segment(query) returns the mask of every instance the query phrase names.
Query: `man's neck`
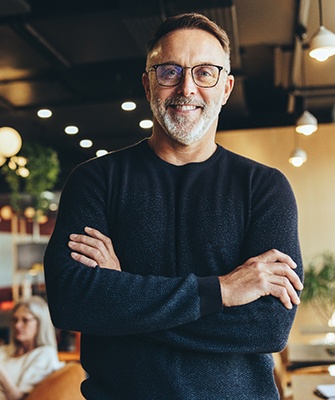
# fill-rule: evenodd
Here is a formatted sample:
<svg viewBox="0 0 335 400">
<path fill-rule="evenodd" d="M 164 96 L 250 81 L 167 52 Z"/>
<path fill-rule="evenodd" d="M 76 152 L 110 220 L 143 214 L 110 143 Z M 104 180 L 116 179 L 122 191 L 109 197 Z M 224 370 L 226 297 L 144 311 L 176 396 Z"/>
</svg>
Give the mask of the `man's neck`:
<svg viewBox="0 0 335 400">
<path fill-rule="evenodd" d="M 189 145 L 182 144 L 171 138 L 164 133 L 153 133 L 148 141 L 149 145 L 158 157 L 171 164 L 176 165 L 183 165 L 194 162 L 202 162 L 210 158 L 216 150 L 217 146 L 213 138 L 205 137 Z"/>
</svg>

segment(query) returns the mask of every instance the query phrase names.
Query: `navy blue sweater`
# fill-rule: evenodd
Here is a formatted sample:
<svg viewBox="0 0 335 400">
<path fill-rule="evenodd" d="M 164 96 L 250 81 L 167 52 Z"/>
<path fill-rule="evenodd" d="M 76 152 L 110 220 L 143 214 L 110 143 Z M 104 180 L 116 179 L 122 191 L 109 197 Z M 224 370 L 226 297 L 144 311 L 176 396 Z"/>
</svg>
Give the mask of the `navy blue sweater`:
<svg viewBox="0 0 335 400">
<path fill-rule="evenodd" d="M 302 277 L 302 265 L 298 239 L 296 203 L 287 179 L 278 171 L 232 153 L 219 146 L 214 154 L 205 162 L 176 166 L 165 162 L 156 156 L 145 140 L 136 145 L 81 164 L 73 171 L 63 190 L 56 225 L 45 255 L 45 274 L 49 306 L 54 323 L 58 328 L 82 332 L 81 361 L 89 376 L 82 386 L 83 395 L 90 400 L 244 400 L 271 400 L 279 398 L 273 379 L 273 361 L 270 354 L 285 348 L 296 310 L 287 310 L 278 299 L 268 296 L 243 306 L 222 308 L 218 276 L 228 273 L 249 258 L 274 248 L 289 254 L 298 264 L 297 272 Z M 94 227 L 111 238 L 123 272 L 99 268 L 89 268 L 71 259 L 67 242 L 71 233 L 82 233 L 85 226 Z"/>
</svg>

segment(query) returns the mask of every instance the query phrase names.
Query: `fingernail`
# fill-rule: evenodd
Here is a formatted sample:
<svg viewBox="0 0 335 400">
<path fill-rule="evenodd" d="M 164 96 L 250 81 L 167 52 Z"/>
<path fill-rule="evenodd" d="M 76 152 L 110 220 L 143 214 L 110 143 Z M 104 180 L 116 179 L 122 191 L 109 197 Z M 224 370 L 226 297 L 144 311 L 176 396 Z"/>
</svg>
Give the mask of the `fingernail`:
<svg viewBox="0 0 335 400">
<path fill-rule="evenodd" d="M 77 238 L 78 235 L 76 234 L 71 234 L 70 237 L 70 239 L 74 239 Z"/>
<path fill-rule="evenodd" d="M 90 227 L 85 227 L 85 230 L 89 231 L 93 229 Z"/>
</svg>

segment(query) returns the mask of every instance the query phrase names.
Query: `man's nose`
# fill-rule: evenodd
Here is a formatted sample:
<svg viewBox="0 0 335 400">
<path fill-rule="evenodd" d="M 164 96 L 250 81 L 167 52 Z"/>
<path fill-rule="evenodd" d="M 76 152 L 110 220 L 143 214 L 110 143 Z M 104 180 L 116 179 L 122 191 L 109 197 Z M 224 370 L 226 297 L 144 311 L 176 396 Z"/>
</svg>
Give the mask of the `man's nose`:
<svg viewBox="0 0 335 400">
<path fill-rule="evenodd" d="M 177 87 L 178 93 L 178 94 L 182 94 L 186 97 L 187 97 L 196 93 L 197 89 L 197 87 L 193 79 L 191 69 L 187 68 L 186 70 L 185 68 L 184 74 L 180 82 Z"/>
</svg>

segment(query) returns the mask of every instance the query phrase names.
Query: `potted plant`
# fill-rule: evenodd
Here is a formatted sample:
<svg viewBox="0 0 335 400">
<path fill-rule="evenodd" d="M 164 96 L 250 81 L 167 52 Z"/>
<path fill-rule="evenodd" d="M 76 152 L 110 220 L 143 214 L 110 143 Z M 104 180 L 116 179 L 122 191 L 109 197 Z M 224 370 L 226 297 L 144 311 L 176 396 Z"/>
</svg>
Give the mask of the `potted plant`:
<svg viewBox="0 0 335 400">
<path fill-rule="evenodd" d="M 335 327 L 335 254 L 328 251 L 319 255 L 314 262 L 310 263 L 308 267 L 305 271 L 304 286 L 301 296 L 302 303 L 311 304 L 323 322 L 330 326 Z"/>
<path fill-rule="evenodd" d="M 56 152 L 52 149 L 41 145 L 37 143 L 24 143 L 20 152 L 15 156 L 11 157 L 5 165 L 1 169 L 5 175 L 5 179 L 10 189 L 11 205 L 17 214 L 23 213 L 26 206 L 24 199 L 24 195 L 29 195 L 29 203 L 35 210 L 35 221 L 48 210 L 49 204 L 48 198 L 44 196 L 45 192 L 53 189 L 57 181 L 60 170 L 59 160 Z"/>
</svg>

